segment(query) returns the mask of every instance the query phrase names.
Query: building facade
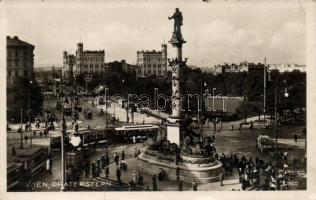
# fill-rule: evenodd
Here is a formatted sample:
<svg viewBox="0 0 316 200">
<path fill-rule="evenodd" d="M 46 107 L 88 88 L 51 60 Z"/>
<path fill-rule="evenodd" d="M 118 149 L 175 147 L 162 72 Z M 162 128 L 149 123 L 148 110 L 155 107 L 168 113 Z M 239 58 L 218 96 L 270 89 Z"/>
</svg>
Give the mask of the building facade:
<svg viewBox="0 0 316 200">
<path fill-rule="evenodd" d="M 64 50 L 63 57 L 63 66 L 62 75 L 67 82 L 69 82 L 73 77 L 73 69 L 75 65 L 76 61 L 76 59 L 74 55 L 70 54 L 69 54 L 65 51 Z"/>
<path fill-rule="evenodd" d="M 161 51 L 157 51 L 153 50 L 154 51 L 137 51 L 137 64 L 138 68 L 136 72 L 138 77 L 144 77 L 152 75 L 161 76 L 165 76 L 167 73 L 167 46 L 166 44 L 162 44 L 162 49 Z"/>
<path fill-rule="evenodd" d="M 104 50 L 98 50 L 94 51 L 88 50 L 83 50 L 83 43 L 78 43 L 77 46 L 76 54 L 74 55 L 69 54 L 65 51 L 64 50 L 63 57 L 64 62 L 63 67 L 63 73 L 62 73 L 64 78 L 69 81 L 69 79 L 80 74 L 104 73 L 105 71 L 105 63 L 104 65 L 105 59 L 105 54 Z"/>
<path fill-rule="evenodd" d="M 7 87 L 11 88 L 14 84 L 14 80 L 15 80 L 20 77 L 27 78 L 32 81 L 34 77 L 34 45 L 33 45 L 21 40 L 16 36 L 13 37 L 7 36 L 6 41 L 7 53 L 6 58 L 7 56 Z"/>
</svg>

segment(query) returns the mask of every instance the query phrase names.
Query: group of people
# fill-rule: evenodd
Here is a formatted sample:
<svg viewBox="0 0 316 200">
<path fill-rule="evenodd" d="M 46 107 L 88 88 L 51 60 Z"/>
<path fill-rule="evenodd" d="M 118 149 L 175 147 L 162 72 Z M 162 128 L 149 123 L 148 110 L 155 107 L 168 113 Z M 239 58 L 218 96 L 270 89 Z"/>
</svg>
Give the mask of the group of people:
<svg viewBox="0 0 316 200">
<path fill-rule="evenodd" d="M 90 169 L 91 171 L 91 176 L 92 178 L 99 177 L 103 170 L 106 170 L 104 171 L 107 179 L 109 175 L 109 169 L 108 164 L 109 166 L 110 160 L 108 154 L 109 153 L 103 153 L 101 157 L 95 161 L 90 162 L 89 160 L 86 161 L 85 166 L 85 177 L 89 177 L 90 175 Z"/>
<path fill-rule="evenodd" d="M 220 176 L 221 182 L 222 187 L 224 177 L 232 176 L 235 167 L 237 169 L 239 177 L 239 181 L 241 184 L 241 189 L 245 191 L 248 187 L 253 186 L 259 188 L 263 190 L 277 190 L 275 189 L 286 190 L 288 187 L 289 177 L 287 161 L 288 157 L 287 151 L 278 155 L 279 159 L 278 158 L 276 162 L 272 157 L 269 161 L 265 161 L 257 157 L 254 159 L 251 157 L 247 159 L 245 156 L 240 157 L 236 154 L 232 154 L 228 156 L 222 153 L 219 159 L 222 162 L 224 171 Z"/>
</svg>

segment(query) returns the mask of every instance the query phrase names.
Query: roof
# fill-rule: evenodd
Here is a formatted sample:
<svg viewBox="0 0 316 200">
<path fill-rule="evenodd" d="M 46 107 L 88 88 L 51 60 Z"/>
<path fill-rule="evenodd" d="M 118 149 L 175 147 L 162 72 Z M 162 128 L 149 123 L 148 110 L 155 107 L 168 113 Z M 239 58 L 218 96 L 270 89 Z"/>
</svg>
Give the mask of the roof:
<svg viewBox="0 0 316 200">
<path fill-rule="evenodd" d="M 7 47 L 10 46 L 15 46 L 26 47 L 30 47 L 34 48 L 34 45 L 31 44 L 21 40 L 16 36 L 13 37 L 7 36 Z"/>
<path fill-rule="evenodd" d="M 155 125 L 133 125 L 131 126 L 124 126 L 115 128 L 115 130 L 120 131 L 138 130 L 146 130 L 155 129 L 159 129 L 159 127 Z"/>
</svg>

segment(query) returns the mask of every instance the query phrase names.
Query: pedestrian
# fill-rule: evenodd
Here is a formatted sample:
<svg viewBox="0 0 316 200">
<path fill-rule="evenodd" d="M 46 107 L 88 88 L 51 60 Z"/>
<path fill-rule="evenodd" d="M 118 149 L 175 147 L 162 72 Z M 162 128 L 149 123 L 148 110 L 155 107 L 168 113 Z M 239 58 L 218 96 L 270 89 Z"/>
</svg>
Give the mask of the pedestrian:
<svg viewBox="0 0 316 200">
<path fill-rule="evenodd" d="M 156 175 L 153 175 L 152 180 L 153 187 L 153 191 L 157 191 L 157 180 Z"/>
<path fill-rule="evenodd" d="M 13 144 L 11 151 L 12 149 L 12 155 L 15 156 L 16 154 L 15 146 Z"/>
<path fill-rule="evenodd" d="M 99 177 L 100 176 L 101 168 L 101 162 L 99 158 L 96 163 L 96 176 Z"/>
<path fill-rule="evenodd" d="M 224 179 L 223 172 L 220 172 L 219 178 L 220 177 L 221 186 L 223 186 L 223 181 Z"/>
<path fill-rule="evenodd" d="M 133 180 L 132 180 L 135 185 L 138 183 L 138 176 L 136 170 L 134 170 L 133 173 Z"/>
<path fill-rule="evenodd" d="M 24 137 L 25 143 L 26 145 L 28 138 L 29 137 L 25 135 Z"/>
<path fill-rule="evenodd" d="M 117 180 L 120 184 L 121 182 L 121 171 L 119 167 L 118 166 L 116 172 Z"/>
<path fill-rule="evenodd" d="M 91 164 L 92 174 L 92 178 L 96 177 L 96 165 L 94 160 Z"/>
<path fill-rule="evenodd" d="M 36 137 L 36 131 L 33 131 L 33 137 Z"/>
<path fill-rule="evenodd" d="M 100 157 L 101 165 L 101 169 L 104 169 L 106 165 L 106 161 L 105 154 L 102 154 L 101 159 Z"/>
<path fill-rule="evenodd" d="M 295 132 L 294 138 L 295 144 L 297 142 L 298 136 Z"/>
<path fill-rule="evenodd" d="M 181 180 L 178 182 L 178 191 L 183 191 L 183 184 Z"/>
<path fill-rule="evenodd" d="M 86 161 L 85 166 L 85 177 L 89 177 L 90 173 L 90 161 Z"/>
<path fill-rule="evenodd" d="M 109 178 L 109 172 L 110 174 L 109 169 L 109 167 L 108 166 L 105 168 L 105 172 L 106 178 Z"/>
<path fill-rule="evenodd" d="M 45 139 L 47 137 L 47 133 L 49 132 L 45 131 L 44 132 Z"/>
<path fill-rule="evenodd" d="M 41 130 L 40 132 L 40 138 L 41 136 L 41 139 L 43 134 Z M 45 128 L 45 130 L 46 130 L 46 129 Z"/>
<path fill-rule="evenodd" d="M 212 142 L 215 143 L 215 135 L 213 133 L 212 138 Z"/>
<path fill-rule="evenodd" d="M 117 166 L 119 165 L 119 157 L 117 153 L 115 153 L 114 158 L 114 160 Z"/>
<path fill-rule="evenodd" d="M 122 152 L 121 158 L 122 156 L 122 158 L 120 159 L 125 160 L 125 153 L 123 149 Z"/>
<path fill-rule="evenodd" d="M 197 184 L 195 179 L 193 179 L 192 185 L 193 191 L 197 191 Z"/>
<path fill-rule="evenodd" d="M 49 163 L 50 169 L 49 170 L 51 174 L 52 172 L 52 166 L 53 168 L 52 164 L 53 166 L 53 161 L 51 157 L 49 157 Z"/>
<path fill-rule="evenodd" d="M 51 165 L 50 167 L 50 162 L 49 158 L 47 158 L 46 163 L 46 170 L 49 171 L 50 171 L 50 170 Z"/>
</svg>

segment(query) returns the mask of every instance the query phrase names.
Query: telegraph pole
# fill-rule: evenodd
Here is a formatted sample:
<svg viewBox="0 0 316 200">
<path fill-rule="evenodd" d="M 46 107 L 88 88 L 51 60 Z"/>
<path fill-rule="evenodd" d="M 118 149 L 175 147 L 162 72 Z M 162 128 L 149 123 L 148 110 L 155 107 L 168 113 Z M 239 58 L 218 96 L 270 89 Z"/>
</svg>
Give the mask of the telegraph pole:
<svg viewBox="0 0 316 200">
<path fill-rule="evenodd" d="M 264 59 L 264 87 L 263 102 L 263 108 L 264 126 L 266 123 L 266 119 L 264 118 L 266 118 L 265 114 L 266 116 L 266 69 L 267 71 L 266 66 L 266 56 Z"/>
</svg>

